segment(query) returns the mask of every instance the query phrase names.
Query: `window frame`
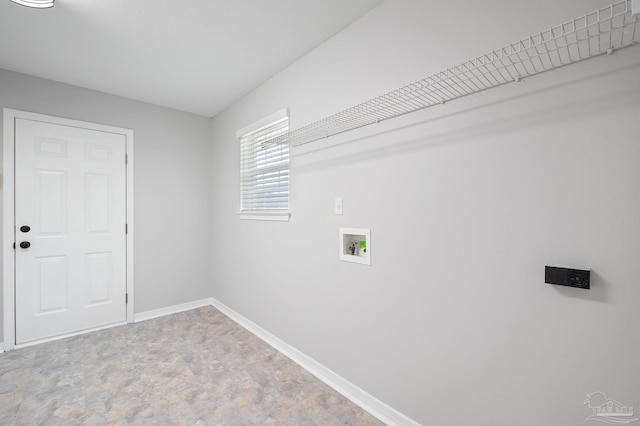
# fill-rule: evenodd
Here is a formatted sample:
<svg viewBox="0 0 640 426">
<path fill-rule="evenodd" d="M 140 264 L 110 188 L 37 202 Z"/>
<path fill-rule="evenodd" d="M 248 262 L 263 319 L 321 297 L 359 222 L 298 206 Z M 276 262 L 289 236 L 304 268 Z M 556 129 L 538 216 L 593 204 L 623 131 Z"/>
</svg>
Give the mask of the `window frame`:
<svg viewBox="0 0 640 426">
<path fill-rule="evenodd" d="M 256 131 L 274 124 L 279 121 L 285 119 L 289 120 L 289 108 L 282 109 L 236 131 L 236 136 L 240 153 L 239 163 L 240 171 L 240 201 L 239 199 L 240 208 L 237 213 L 242 220 L 284 221 L 289 221 L 291 215 L 290 206 L 290 188 L 288 183 L 287 194 L 287 208 L 279 209 L 242 209 L 243 193 L 242 183 L 243 175 L 243 162 L 242 153 L 243 143 L 242 139 L 248 135 Z M 290 152 L 287 158 L 287 168 L 289 171 L 289 182 L 290 180 Z"/>
</svg>

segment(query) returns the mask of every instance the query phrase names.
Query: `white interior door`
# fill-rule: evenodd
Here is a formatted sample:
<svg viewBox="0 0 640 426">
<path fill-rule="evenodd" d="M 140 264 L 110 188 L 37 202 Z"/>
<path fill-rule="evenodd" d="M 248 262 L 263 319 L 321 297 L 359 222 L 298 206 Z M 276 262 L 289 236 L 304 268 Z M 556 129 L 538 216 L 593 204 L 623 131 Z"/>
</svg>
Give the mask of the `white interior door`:
<svg viewBox="0 0 640 426">
<path fill-rule="evenodd" d="M 15 119 L 15 295 L 16 345 L 88 329 L 126 322 L 126 167 L 125 163 L 126 141 L 125 135 L 24 119 Z"/>
</svg>

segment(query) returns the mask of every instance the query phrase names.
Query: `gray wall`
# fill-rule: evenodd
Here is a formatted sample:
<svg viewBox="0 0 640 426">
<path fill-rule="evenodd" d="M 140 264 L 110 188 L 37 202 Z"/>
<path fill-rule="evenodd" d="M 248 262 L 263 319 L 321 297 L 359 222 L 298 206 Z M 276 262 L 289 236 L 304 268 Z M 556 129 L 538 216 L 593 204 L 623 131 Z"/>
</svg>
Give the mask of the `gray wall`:
<svg viewBox="0 0 640 426">
<path fill-rule="evenodd" d="M 430 2 L 388 1 L 213 119 L 212 181 L 213 185 L 213 295 L 235 310 L 406 415 L 425 425 L 582 425 L 591 412 L 583 403 L 588 393 L 600 391 L 628 406 L 640 407 L 640 309 L 640 189 L 640 49 L 634 47 L 419 113 L 293 150 L 290 223 L 238 221 L 239 193 L 238 143 L 234 131 L 281 108 L 289 107 L 294 128 L 607 3 L 603 1 L 549 1 Z M 338 227 L 371 227 L 371 267 L 338 261 Z M 545 285 L 544 265 L 593 269 L 591 291 Z M 333 215 L 333 198 L 344 197 L 344 216 Z"/>
<path fill-rule="evenodd" d="M 80 88 L 31 77 L 0 69 L 0 109 L 4 107 L 134 129 L 135 261 L 135 312 L 137 313 L 200 299 L 211 295 L 208 263 L 210 256 L 210 244 L 206 241 L 211 232 L 210 119 Z"/>
</svg>

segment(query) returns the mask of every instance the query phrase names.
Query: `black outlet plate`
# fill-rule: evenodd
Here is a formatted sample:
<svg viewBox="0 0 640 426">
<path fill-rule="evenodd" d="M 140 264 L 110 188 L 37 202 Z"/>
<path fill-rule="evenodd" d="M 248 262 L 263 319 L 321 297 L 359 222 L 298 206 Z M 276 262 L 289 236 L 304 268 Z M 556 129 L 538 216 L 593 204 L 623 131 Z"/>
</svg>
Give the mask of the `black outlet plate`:
<svg viewBox="0 0 640 426">
<path fill-rule="evenodd" d="M 545 266 L 545 283 L 572 287 L 586 289 L 590 289 L 590 270 L 583 270 L 557 267 Z"/>
</svg>

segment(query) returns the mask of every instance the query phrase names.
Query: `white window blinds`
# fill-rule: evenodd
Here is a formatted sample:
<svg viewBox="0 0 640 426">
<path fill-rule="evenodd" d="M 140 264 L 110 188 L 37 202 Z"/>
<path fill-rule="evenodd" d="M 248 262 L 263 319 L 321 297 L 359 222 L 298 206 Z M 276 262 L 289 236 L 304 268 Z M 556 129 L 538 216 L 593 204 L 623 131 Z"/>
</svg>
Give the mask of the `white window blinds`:
<svg viewBox="0 0 640 426">
<path fill-rule="evenodd" d="M 240 214 L 255 213 L 259 214 L 288 213 L 289 209 L 289 145 L 287 141 L 274 142 L 273 139 L 286 134 L 289 129 L 289 121 L 288 114 L 274 120 L 272 115 L 259 123 L 264 123 L 267 119 L 269 123 L 240 135 L 240 162 L 241 180 L 240 197 L 241 203 Z"/>
</svg>

